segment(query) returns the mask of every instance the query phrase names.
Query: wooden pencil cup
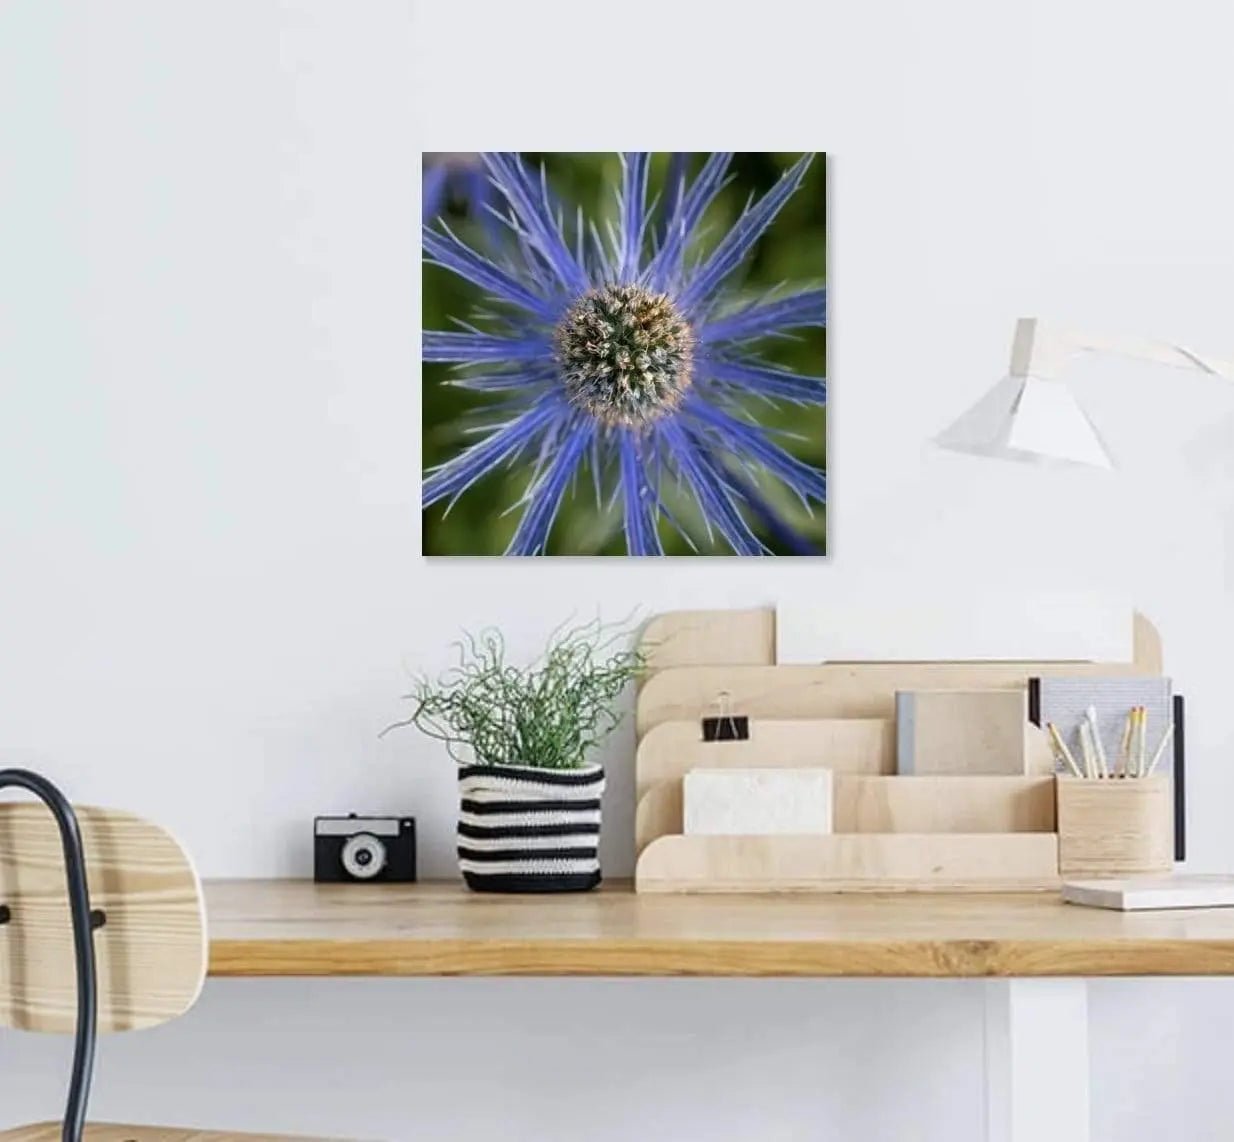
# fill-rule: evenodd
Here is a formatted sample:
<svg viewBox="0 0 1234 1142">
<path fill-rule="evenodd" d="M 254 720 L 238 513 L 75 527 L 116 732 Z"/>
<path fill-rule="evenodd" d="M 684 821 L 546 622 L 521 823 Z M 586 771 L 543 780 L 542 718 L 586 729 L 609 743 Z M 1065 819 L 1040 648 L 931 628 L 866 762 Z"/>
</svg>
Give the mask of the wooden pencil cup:
<svg viewBox="0 0 1234 1142">
<path fill-rule="evenodd" d="M 1104 877 L 1166 872 L 1172 869 L 1174 852 L 1172 779 L 1168 773 L 1144 778 L 1115 778 L 1092 780 L 1061 776 L 1057 778 L 1057 825 L 1059 836 L 1059 865 L 1062 876 Z"/>
</svg>

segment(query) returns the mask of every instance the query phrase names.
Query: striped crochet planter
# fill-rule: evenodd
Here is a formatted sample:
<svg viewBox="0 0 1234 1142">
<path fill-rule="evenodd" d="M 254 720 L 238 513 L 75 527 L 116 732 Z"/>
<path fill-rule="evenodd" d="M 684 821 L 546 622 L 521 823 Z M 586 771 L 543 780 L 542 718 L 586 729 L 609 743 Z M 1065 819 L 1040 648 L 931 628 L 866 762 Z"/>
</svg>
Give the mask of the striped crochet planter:
<svg viewBox="0 0 1234 1142">
<path fill-rule="evenodd" d="M 458 832 L 459 863 L 466 882 L 474 890 L 511 893 L 584 891 L 595 887 L 601 880 L 598 853 L 604 773 L 599 765 L 568 769 L 549 769 L 520 766 L 467 765 L 460 768 L 461 811 Z"/>
</svg>

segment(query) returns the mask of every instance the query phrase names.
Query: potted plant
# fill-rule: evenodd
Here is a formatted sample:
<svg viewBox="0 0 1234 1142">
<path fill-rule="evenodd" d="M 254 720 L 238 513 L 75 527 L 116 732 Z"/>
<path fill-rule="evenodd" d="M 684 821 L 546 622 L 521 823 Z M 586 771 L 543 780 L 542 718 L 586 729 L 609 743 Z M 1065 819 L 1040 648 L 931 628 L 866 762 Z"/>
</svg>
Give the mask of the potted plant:
<svg viewBox="0 0 1234 1142">
<path fill-rule="evenodd" d="M 458 663 L 435 681 L 421 675 L 407 699 L 416 704 L 409 717 L 389 728 L 412 725 L 443 744 L 458 764 L 461 800 L 458 833 L 459 865 L 469 888 L 497 892 L 554 892 L 590 890 L 601 882 L 598 853 L 604 773 L 588 756 L 622 721 L 618 699 L 643 666 L 640 651 L 623 649 L 625 630 L 612 631 L 595 622 L 557 629 L 540 659 L 524 667 L 508 663 L 503 635 L 493 628 L 465 636 L 456 644 Z"/>
</svg>

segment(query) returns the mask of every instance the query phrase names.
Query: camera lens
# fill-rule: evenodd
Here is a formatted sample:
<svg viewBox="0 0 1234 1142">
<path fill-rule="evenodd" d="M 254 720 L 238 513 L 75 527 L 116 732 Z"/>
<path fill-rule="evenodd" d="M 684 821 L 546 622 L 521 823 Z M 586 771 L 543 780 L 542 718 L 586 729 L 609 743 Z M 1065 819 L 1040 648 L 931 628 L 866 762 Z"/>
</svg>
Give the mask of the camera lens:
<svg viewBox="0 0 1234 1142">
<path fill-rule="evenodd" d="M 341 858 L 344 869 L 354 879 L 370 879 L 377 875 L 385 866 L 387 854 L 385 846 L 381 840 L 369 833 L 358 833 L 346 840 L 341 853 Z"/>
</svg>

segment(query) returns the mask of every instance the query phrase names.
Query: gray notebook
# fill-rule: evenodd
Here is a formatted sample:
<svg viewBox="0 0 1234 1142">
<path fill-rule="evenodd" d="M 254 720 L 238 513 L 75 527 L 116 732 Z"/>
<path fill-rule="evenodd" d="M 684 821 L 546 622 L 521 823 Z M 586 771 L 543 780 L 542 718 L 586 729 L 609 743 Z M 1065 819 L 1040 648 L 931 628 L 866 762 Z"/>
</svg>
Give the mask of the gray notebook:
<svg viewBox="0 0 1234 1142">
<path fill-rule="evenodd" d="M 1088 706 L 1095 706 L 1102 744 L 1110 767 L 1114 768 L 1120 753 L 1127 715 L 1133 707 L 1144 706 L 1147 712 L 1146 757 L 1151 759 L 1172 716 L 1173 700 L 1171 679 L 1159 676 L 1125 677 L 1044 677 L 1039 680 L 1038 724 L 1044 727 L 1052 721 L 1077 759 L 1081 756 L 1078 728 Z M 1170 771 L 1173 764 L 1174 750 L 1167 747 L 1158 764 L 1158 772 Z"/>
</svg>

